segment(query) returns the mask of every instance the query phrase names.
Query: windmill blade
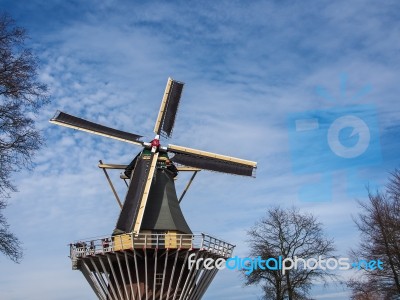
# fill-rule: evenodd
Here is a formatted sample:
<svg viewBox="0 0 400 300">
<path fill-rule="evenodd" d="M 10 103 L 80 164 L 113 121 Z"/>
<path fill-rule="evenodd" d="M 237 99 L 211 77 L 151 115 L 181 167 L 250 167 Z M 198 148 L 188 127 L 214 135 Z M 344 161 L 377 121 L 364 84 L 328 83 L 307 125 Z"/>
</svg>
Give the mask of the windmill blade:
<svg viewBox="0 0 400 300">
<path fill-rule="evenodd" d="M 134 134 L 118 130 L 95 123 L 76 117 L 60 111 L 57 111 L 56 115 L 49 122 L 59 125 L 99 135 L 111 138 L 130 143 L 141 145 L 144 143 L 139 140 L 142 136 Z"/>
<path fill-rule="evenodd" d="M 250 161 L 228 156 L 221 155 L 213 153 L 190 148 L 173 145 L 168 145 L 168 151 L 173 153 L 176 155 L 170 159 L 176 163 L 192 167 L 214 171 L 238 175 L 247 176 L 252 176 L 256 168 L 257 164 L 256 162 Z"/>
<path fill-rule="evenodd" d="M 139 232 L 150 189 L 158 157 L 158 152 L 156 153 L 152 153 L 151 156 L 146 157 L 140 156 L 137 159 L 136 165 L 131 176 L 131 180 L 119 218 L 116 227 L 115 234 L 131 232 L 133 231 L 137 233 Z"/>
<path fill-rule="evenodd" d="M 154 129 L 154 132 L 158 135 L 166 137 L 170 137 L 172 133 L 180 100 L 184 84 L 184 83 L 177 81 L 173 80 L 172 78 L 168 78 L 167 84 L 161 104 L 159 112 Z"/>
</svg>

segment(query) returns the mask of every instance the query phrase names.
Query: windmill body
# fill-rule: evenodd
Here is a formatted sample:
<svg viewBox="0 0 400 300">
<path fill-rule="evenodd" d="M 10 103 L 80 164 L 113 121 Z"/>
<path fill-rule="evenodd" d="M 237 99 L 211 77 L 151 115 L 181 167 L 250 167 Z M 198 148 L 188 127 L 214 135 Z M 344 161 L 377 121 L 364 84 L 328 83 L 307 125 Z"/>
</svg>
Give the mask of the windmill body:
<svg viewBox="0 0 400 300">
<path fill-rule="evenodd" d="M 193 234 L 186 221 L 179 204 L 195 176 L 201 169 L 251 177 L 256 167 L 255 162 L 170 144 L 166 146 L 161 145 L 159 137 L 170 138 L 172 132 L 184 84 L 169 77 L 154 129 L 155 137 L 151 142 L 140 141 L 142 136 L 114 129 L 79 118 L 59 111 L 49 122 L 138 145 L 143 147 L 142 151 L 135 157 L 129 165 L 118 165 L 104 164 L 100 161 L 99 167 L 103 169 L 107 179 L 121 207 L 121 211 L 112 234 L 99 239 L 70 244 L 70 256 L 74 269 L 80 270 L 98 297 L 103 300 L 182 299 L 201 299 L 219 269 L 206 269 L 200 262 L 198 268 L 188 268 L 188 256 L 194 253 L 196 261 L 208 258 L 231 258 L 234 245 L 205 234 Z M 106 170 L 118 169 L 125 170 L 121 177 L 127 184 L 127 190 L 123 204 L 119 199 Z M 178 171 L 192 171 L 193 175 L 181 197 L 178 199 L 174 181 Z"/>
<path fill-rule="evenodd" d="M 174 182 L 174 172 L 170 170 L 166 163 L 170 160 L 165 152 L 164 156 L 159 154 L 149 192 L 146 208 L 143 212 L 143 217 L 140 230 L 145 231 L 158 232 L 175 231 L 184 234 L 191 234 L 192 232 L 187 224 L 179 205 Z M 140 210 L 139 203 L 134 201 L 141 198 L 135 195 L 140 192 L 140 186 L 145 175 L 147 168 L 149 168 L 151 162 L 152 152 L 144 150 L 134 160 L 135 165 L 132 173 L 129 177 L 131 178 L 130 183 L 132 187 L 130 187 L 115 229 L 113 234 L 118 234 L 130 232 L 134 229 L 136 218 Z"/>
</svg>

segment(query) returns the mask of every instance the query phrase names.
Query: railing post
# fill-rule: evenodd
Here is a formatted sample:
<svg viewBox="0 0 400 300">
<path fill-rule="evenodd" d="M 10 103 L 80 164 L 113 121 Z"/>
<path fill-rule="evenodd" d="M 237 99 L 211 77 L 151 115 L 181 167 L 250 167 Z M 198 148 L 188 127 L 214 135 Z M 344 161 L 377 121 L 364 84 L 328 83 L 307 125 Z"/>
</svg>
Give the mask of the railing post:
<svg viewBox="0 0 400 300">
<path fill-rule="evenodd" d="M 202 239 L 200 248 L 202 251 L 204 247 L 205 237 L 204 233 L 201 233 L 202 237 Z"/>
</svg>

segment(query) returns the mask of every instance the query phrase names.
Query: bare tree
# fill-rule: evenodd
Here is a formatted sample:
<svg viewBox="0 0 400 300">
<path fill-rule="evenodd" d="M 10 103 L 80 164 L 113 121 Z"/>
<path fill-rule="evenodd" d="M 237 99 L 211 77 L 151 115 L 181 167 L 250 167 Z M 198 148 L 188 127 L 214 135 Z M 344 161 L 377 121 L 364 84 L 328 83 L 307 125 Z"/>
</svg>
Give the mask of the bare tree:
<svg viewBox="0 0 400 300">
<path fill-rule="evenodd" d="M 32 168 L 32 159 L 43 142 L 41 134 L 35 127 L 34 119 L 40 108 L 48 102 L 47 86 L 39 82 L 37 73 L 38 65 L 38 60 L 24 44 L 27 38 L 26 31 L 22 28 L 17 26 L 12 18 L 7 13 L 0 13 L 0 20 L 0 251 L 13 260 L 18 262 L 22 254 L 19 241 L 8 229 L 8 225 L 1 211 L 6 205 L 6 200 L 16 188 L 11 179 L 12 174 L 24 168 L 28 169 Z"/>
<path fill-rule="evenodd" d="M 361 235 L 361 241 L 357 249 L 352 250 L 352 256 L 357 259 L 363 258 L 374 259 L 380 259 L 384 266 L 383 270 L 378 269 L 372 270 L 361 270 L 357 277 L 352 279 L 348 282 L 348 286 L 352 289 L 352 299 L 359 299 L 363 295 L 375 294 L 375 299 L 397 299 L 400 295 L 400 192 L 400 173 L 398 169 L 391 174 L 389 183 L 384 192 L 368 193 L 369 198 L 367 202 L 358 201 L 361 211 L 354 220 Z"/>
<path fill-rule="evenodd" d="M 333 240 L 326 238 L 323 233 L 322 226 L 313 215 L 301 213 L 295 208 L 285 210 L 279 207 L 267 210 L 267 215 L 258 222 L 252 229 L 248 231 L 251 250 L 250 255 L 254 257 L 260 256 L 265 259 L 282 257 L 282 259 L 291 258 L 289 259 L 301 258 L 306 260 L 312 258 L 318 260 L 320 256 L 324 258 L 333 258 L 334 246 Z M 326 282 L 330 279 L 337 278 L 327 269 L 318 268 L 312 269 L 300 266 L 283 272 L 279 269 L 275 270 L 267 268 L 265 270 L 259 269 L 255 270 L 249 275 L 245 277 L 246 285 L 261 284 L 264 291 L 264 299 L 279 300 L 288 299 L 292 300 L 296 299 L 309 299 L 310 288 L 312 284 L 318 281 Z"/>
<path fill-rule="evenodd" d="M 22 252 L 20 242 L 14 234 L 9 231 L 9 226 L 4 216 L 0 212 L 0 252 L 1 252 L 15 262 L 19 262 L 22 257 Z M 0 210 L 5 208 L 5 204 L 4 201 L 0 201 Z"/>
</svg>

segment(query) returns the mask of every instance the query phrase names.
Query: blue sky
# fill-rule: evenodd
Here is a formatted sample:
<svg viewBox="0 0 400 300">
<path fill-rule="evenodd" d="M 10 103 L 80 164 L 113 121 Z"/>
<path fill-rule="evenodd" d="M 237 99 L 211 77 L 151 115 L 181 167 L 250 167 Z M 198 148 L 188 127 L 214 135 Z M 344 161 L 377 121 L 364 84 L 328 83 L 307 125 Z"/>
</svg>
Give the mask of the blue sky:
<svg viewBox="0 0 400 300">
<path fill-rule="evenodd" d="M 127 163 L 140 148 L 52 125 L 48 121 L 57 109 L 110 126 L 153 138 L 152 131 L 168 75 L 186 83 L 171 143 L 258 161 L 257 179 L 204 172 L 199 174 L 183 202 L 183 211 L 193 231 L 210 233 L 237 245 L 235 255 L 247 255 L 246 232 L 272 205 L 297 206 L 303 211 L 314 213 L 324 225 L 327 234 L 335 240 L 339 255 L 344 255 L 358 242 L 358 234 L 351 218 L 357 211 L 355 199 L 366 200 L 366 184 L 374 188 L 385 184 L 388 172 L 399 166 L 400 84 L 400 22 L 398 1 L 202 1 L 172 1 L 168 3 L 161 1 L 28 1 L 0 0 L 0 8 L 10 13 L 30 33 L 29 43 L 41 61 L 40 77 L 51 89 L 52 101 L 38 117 L 37 124 L 47 137 L 47 146 L 37 155 L 35 171 L 18 173 L 14 178 L 20 192 L 14 194 L 5 213 L 13 230 L 24 243 L 25 257 L 19 266 L 0 256 L 0 299 L 96 299 L 80 272 L 71 271 L 67 245 L 70 241 L 112 233 L 119 210 L 102 172 L 97 168 L 98 159 L 112 163 Z M 294 115 L 320 117 L 324 128 L 341 115 L 359 113 L 359 105 L 371 105 L 375 108 L 361 114 L 369 125 L 374 147 L 379 146 L 372 156 L 360 156 L 356 163 L 350 159 L 345 167 L 333 167 L 338 157 L 326 147 L 325 132 L 310 136 L 311 143 L 293 141 L 294 132 L 289 122 Z M 203 299 L 255 299 L 262 294 L 258 288 L 244 288 L 238 274 L 225 270 L 219 273 Z M 324 290 L 316 287 L 312 294 L 315 299 L 347 299 L 347 292 L 338 286 Z M 185 184 L 185 175 L 180 175 L 178 190 Z M 359 93 L 366 85 L 372 89 L 364 95 Z M 303 172 L 295 172 L 294 166 L 304 165 Z M 311 169 L 327 170 L 321 173 L 312 173 Z M 123 192 L 124 186 L 119 182 L 118 189 Z"/>
</svg>

